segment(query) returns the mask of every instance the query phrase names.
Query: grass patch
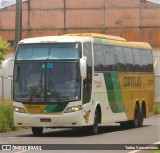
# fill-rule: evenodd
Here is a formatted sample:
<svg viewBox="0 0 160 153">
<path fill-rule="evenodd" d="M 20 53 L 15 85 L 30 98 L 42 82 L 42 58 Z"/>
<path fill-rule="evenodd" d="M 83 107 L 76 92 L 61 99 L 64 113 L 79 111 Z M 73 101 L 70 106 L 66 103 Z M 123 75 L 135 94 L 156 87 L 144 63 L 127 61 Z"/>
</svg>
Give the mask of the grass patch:
<svg viewBox="0 0 160 153">
<path fill-rule="evenodd" d="M 4 103 L 0 102 L 0 132 L 4 132 L 16 130 L 16 129 L 14 125 L 13 112 L 12 107 L 12 103 L 9 101 L 6 101 L 2 102 Z"/>
</svg>

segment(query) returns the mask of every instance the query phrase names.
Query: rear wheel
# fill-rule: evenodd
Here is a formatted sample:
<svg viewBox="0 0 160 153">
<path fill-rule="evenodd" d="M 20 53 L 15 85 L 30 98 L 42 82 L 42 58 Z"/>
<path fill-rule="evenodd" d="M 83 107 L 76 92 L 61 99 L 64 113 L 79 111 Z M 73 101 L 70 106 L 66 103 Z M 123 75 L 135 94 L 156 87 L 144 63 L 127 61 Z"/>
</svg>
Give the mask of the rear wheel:
<svg viewBox="0 0 160 153">
<path fill-rule="evenodd" d="M 137 128 L 139 126 L 140 122 L 140 111 L 138 105 L 136 105 L 134 115 L 134 120 L 130 121 L 130 124 L 132 128 Z"/>
<path fill-rule="evenodd" d="M 143 126 L 144 116 L 144 108 L 142 107 L 140 111 L 140 115 L 139 122 L 138 126 L 141 127 Z"/>
<path fill-rule="evenodd" d="M 32 127 L 32 132 L 34 136 L 41 136 L 43 131 L 43 127 Z"/>
</svg>

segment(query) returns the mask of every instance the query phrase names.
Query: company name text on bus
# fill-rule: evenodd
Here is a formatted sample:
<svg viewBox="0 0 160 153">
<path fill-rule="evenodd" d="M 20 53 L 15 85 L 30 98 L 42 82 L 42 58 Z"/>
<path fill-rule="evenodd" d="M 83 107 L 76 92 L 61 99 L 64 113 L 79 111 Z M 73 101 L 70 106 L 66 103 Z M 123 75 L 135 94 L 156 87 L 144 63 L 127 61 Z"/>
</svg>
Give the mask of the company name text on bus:
<svg viewBox="0 0 160 153">
<path fill-rule="evenodd" d="M 141 85 L 141 77 L 124 77 L 123 81 L 124 83 L 124 87 L 135 87 L 133 86 L 137 87 L 140 87 Z"/>
</svg>

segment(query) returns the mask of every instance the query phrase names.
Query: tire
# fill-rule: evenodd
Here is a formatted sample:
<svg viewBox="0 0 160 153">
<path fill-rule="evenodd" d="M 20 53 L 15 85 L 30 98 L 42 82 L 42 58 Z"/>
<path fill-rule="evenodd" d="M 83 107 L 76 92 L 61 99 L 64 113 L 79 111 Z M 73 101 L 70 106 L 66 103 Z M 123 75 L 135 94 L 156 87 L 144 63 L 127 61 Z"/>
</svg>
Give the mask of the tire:
<svg viewBox="0 0 160 153">
<path fill-rule="evenodd" d="M 120 122 L 120 126 L 123 130 L 124 129 L 128 128 L 128 124 L 129 126 L 128 121 L 123 121 L 125 122 Z"/>
<path fill-rule="evenodd" d="M 94 119 L 94 124 L 93 125 L 89 127 L 89 130 L 92 135 L 96 135 L 98 133 L 99 119 L 100 115 L 99 117 L 99 113 L 98 109 L 96 109 Z"/>
<path fill-rule="evenodd" d="M 137 128 L 139 126 L 140 122 L 140 112 L 138 107 L 136 104 L 134 115 L 134 120 L 130 121 L 130 124 L 131 128 Z"/>
<path fill-rule="evenodd" d="M 34 136 L 41 136 L 43 132 L 43 127 L 32 127 L 32 132 Z"/>
<path fill-rule="evenodd" d="M 141 127 L 143 126 L 144 116 L 144 111 L 143 106 L 140 111 L 140 116 L 138 126 Z"/>
</svg>

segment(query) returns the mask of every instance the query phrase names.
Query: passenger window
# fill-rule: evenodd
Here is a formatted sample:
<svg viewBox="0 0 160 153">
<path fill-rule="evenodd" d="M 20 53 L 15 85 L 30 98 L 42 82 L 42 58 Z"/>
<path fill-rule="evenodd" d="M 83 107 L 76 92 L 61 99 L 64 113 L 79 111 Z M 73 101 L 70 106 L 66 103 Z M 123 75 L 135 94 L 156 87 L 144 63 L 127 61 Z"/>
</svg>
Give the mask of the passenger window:
<svg viewBox="0 0 160 153">
<path fill-rule="evenodd" d="M 109 46 L 105 46 L 105 52 L 104 53 L 106 54 L 104 54 L 106 66 L 106 70 L 109 71 L 115 71 L 116 69 L 116 61 L 112 48 L 114 47 Z"/>
<path fill-rule="evenodd" d="M 147 71 L 149 72 L 153 72 L 153 66 L 152 62 L 153 64 L 152 54 L 150 50 L 148 50 L 146 51 L 147 63 Z"/>
<path fill-rule="evenodd" d="M 139 51 L 138 49 L 132 49 L 133 60 L 133 64 L 135 72 L 140 72 L 141 70 L 141 64 L 140 60 Z"/>
<path fill-rule="evenodd" d="M 148 66 L 147 61 L 146 51 L 143 49 L 139 49 L 139 53 L 141 61 L 140 60 L 141 64 L 141 71 L 143 72 L 147 72 L 147 64 Z"/>
<path fill-rule="evenodd" d="M 124 48 L 123 51 L 125 66 L 125 71 L 128 72 L 130 71 L 131 73 L 134 69 L 133 68 L 133 58 L 132 54 L 131 50 L 132 52 L 131 48 Z"/>
<path fill-rule="evenodd" d="M 116 56 L 116 60 L 117 68 L 118 71 L 124 71 L 124 63 L 125 65 L 124 60 L 122 47 L 113 47 L 115 56 Z"/>
<path fill-rule="evenodd" d="M 105 53 L 105 49 L 104 45 L 102 45 L 94 44 L 94 65 L 95 71 L 105 71 L 106 67 L 106 63 L 104 62 L 106 62 L 104 54 L 105 54 L 104 51 Z"/>
</svg>

